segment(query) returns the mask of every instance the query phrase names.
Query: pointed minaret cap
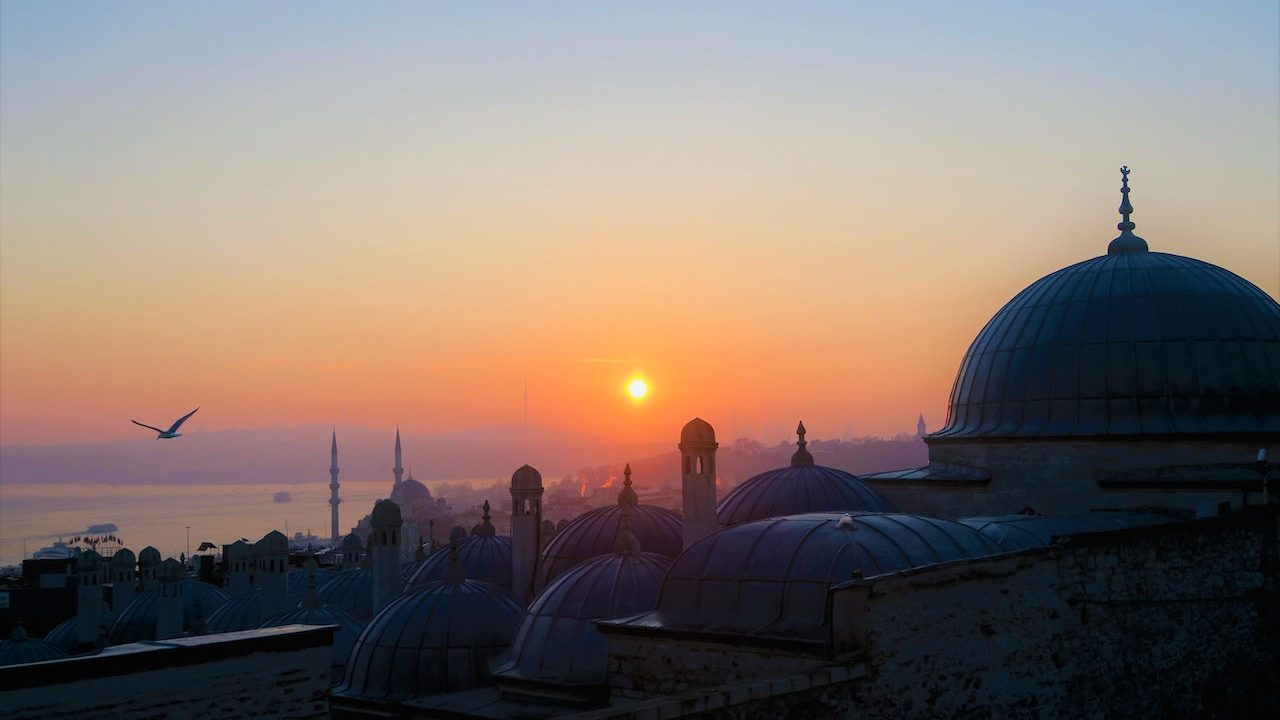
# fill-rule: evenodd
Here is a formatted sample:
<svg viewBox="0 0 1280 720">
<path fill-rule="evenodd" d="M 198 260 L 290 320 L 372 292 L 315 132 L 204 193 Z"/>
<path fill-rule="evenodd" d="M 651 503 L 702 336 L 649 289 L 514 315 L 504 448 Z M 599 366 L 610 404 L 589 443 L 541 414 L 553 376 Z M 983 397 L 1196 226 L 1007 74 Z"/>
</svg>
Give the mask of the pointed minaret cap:
<svg viewBox="0 0 1280 720">
<path fill-rule="evenodd" d="M 496 536 L 496 530 L 491 521 L 491 507 L 489 501 L 486 499 L 483 504 L 483 508 L 482 521 L 476 533 L 477 536 L 484 537 L 492 537 Z"/>
<path fill-rule="evenodd" d="M 806 447 L 808 442 L 805 440 L 806 430 L 802 421 L 798 425 L 796 432 L 798 437 L 797 444 L 797 449 L 791 459 L 791 467 L 810 467 L 815 464 L 812 456 Z"/>
<path fill-rule="evenodd" d="M 624 472 L 624 481 L 623 488 L 619 493 L 617 497 L 617 505 L 629 505 L 634 506 L 638 504 L 638 496 L 632 486 L 631 476 L 632 472 L 628 462 L 625 467 Z"/>
<path fill-rule="evenodd" d="M 1123 166 L 1121 170 L 1122 178 L 1122 200 L 1119 210 L 1122 216 L 1122 222 L 1117 224 L 1117 229 L 1121 231 L 1120 235 L 1111 241 L 1108 247 L 1108 255 L 1132 252 L 1148 252 L 1149 248 L 1145 240 L 1133 234 L 1136 225 L 1131 221 L 1130 216 L 1133 211 L 1129 198 L 1128 176 L 1130 171 L 1127 166 Z"/>
<path fill-rule="evenodd" d="M 630 554 L 639 553 L 641 549 L 638 539 L 632 531 L 632 515 L 634 504 L 623 503 L 620 501 L 622 512 L 617 533 L 615 539 L 614 552 L 618 554 Z"/>
<path fill-rule="evenodd" d="M 451 542 L 450 546 L 448 562 L 448 566 L 443 576 L 442 581 L 447 584 L 460 584 L 464 582 L 466 578 L 464 570 L 458 561 L 457 556 L 457 542 Z"/>
</svg>

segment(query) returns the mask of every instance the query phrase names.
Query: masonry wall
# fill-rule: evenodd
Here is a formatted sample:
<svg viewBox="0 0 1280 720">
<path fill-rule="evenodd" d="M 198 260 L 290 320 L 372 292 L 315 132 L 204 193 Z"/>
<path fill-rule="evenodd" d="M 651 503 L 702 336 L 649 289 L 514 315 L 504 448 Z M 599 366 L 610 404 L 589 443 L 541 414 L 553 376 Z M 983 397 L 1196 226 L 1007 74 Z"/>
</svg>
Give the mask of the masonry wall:
<svg viewBox="0 0 1280 720">
<path fill-rule="evenodd" d="M 176 641 L 118 646 L 103 654 L 30 665 L 0 668 L 0 720 L 30 720 L 72 716 L 80 720 L 114 720 L 120 718 L 212 719 L 273 718 L 281 720 L 317 720 L 330 717 L 328 699 L 332 628 L 289 626 L 281 634 L 267 630 L 207 636 Z"/>
<path fill-rule="evenodd" d="M 873 481 L 872 485 L 905 512 L 947 518 L 1010 514 L 1029 506 L 1043 514 L 1066 514 L 1101 509 L 1145 507 L 1191 510 L 1225 501 L 1238 510 L 1246 496 L 1237 486 L 1258 482 L 1252 464 L 1259 447 L 1267 443 L 1260 440 L 1161 440 L 1123 439 L 1115 441 L 1048 439 L 1014 441 L 941 439 L 928 441 L 932 464 L 984 469 L 992 475 L 988 485 L 975 487 L 947 487 L 891 480 Z M 1162 475 L 1153 471 L 1166 468 L 1165 478 L 1196 489 L 1174 492 L 1164 489 L 1104 490 L 1099 487 L 1097 469 L 1119 474 L 1151 472 L 1153 479 Z M 1249 503 L 1260 503 L 1258 488 L 1248 494 Z"/>
<path fill-rule="evenodd" d="M 1277 594 L 1277 514 L 1260 512 L 1156 527 L 1079 536 L 1050 548 L 957 563 L 850 583 L 834 591 L 831 655 L 791 658 L 721 645 L 722 658 L 710 662 L 707 644 L 669 636 L 644 643 L 610 639 L 611 683 L 620 696 L 649 698 L 649 704 L 600 712 L 599 717 L 653 717 L 768 718 L 1135 717 L 1182 718 L 1280 716 L 1280 598 Z M 734 703 L 733 686 L 768 688 L 774 679 L 820 664 L 866 668 L 842 683 L 796 685 L 796 692 L 746 692 Z M 664 679 L 674 691 L 686 693 L 679 704 L 665 703 L 658 692 Z M 699 691 L 716 701 L 717 709 L 699 709 Z"/>
</svg>

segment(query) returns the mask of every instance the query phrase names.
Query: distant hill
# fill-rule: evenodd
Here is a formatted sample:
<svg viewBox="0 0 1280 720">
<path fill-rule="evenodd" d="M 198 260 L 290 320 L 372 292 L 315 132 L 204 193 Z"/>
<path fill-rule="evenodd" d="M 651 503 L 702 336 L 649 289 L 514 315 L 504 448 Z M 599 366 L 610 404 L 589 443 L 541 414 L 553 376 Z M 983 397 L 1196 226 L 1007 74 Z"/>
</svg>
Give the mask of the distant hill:
<svg viewBox="0 0 1280 720">
<path fill-rule="evenodd" d="M 0 448 L 0 483 L 228 484 L 288 484 L 328 479 L 330 426 L 282 427 L 193 432 L 175 440 L 157 440 L 151 437 L 96 443 L 37 446 L 11 446 Z M 502 426 L 431 435 L 402 435 L 404 462 L 419 480 L 505 477 L 526 462 L 554 477 L 585 465 L 611 463 L 661 453 L 668 445 L 656 443 L 633 443 L 576 432 L 527 426 Z M 368 480 L 392 477 L 394 430 L 374 430 L 358 427 L 337 428 L 342 480 Z"/>
</svg>

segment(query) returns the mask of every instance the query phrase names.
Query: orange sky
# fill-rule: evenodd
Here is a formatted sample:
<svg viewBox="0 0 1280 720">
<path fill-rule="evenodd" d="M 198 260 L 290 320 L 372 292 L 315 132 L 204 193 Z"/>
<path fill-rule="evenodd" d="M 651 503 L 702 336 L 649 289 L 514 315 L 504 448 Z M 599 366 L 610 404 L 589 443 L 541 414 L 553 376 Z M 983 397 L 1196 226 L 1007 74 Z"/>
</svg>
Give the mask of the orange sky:
<svg viewBox="0 0 1280 720">
<path fill-rule="evenodd" d="M 1024 11 L 956 16 L 818 7 L 739 14 L 704 6 L 620 19 L 587 9 L 555 16 L 529 8 L 501 17 L 408 6 L 378 17 L 333 11 L 301 19 L 247 3 L 215 15 L 150 6 L 48 12 L 36 5 L 4 4 L 0 51 L 0 444 L 92 440 L 136 435 L 129 418 L 162 424 L 200 404 L 193 426 L 224 427 L 338 422 L 419 432 L 520 422 L 523 377 L 528 374 L 531 423 L 673 442 L 683 421 L 700 414 L 721 428 L 807 425 L 815 438 L 912 430 L 918 410 L 937 428 L 960 356 L 983 323 L 1019 289 L 1061 266 L 1102 253 L 1115 232 L 1120 164 L 1131 164 L 1136 230 L 1155 250 L 1196 256 L 1239 273 L 1273 295 L 1280 293 L 1280 120 L 1274 7 L 1167 9 L 1160 24 L 1145 24 L 1143 7 Z M 636 373 L 650 381 L 650 397 L 633 403 L 623 386 Z M 1115 22 L 1134 28 L 1126 44 L 1115 43 Z"/>
</svg>

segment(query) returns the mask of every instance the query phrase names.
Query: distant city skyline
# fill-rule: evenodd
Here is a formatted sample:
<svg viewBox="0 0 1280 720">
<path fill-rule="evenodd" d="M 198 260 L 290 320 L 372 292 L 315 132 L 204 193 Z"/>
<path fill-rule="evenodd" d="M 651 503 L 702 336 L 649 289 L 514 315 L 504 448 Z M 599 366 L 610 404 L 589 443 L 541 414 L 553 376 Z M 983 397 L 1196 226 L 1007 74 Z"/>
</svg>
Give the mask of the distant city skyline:
<svg viewBox="0 0 1280 720">
<path fill-rule="evenodd" d="M 512 3 L 493 8 L 388 3 L 375 9 L 226 3 L 210 6 L 3 3 L 0 19 L 0 445 L 129 438 L 132 418 L 173 418 L 199 405 L 205 426 L 402 425 L 426 433 L 523 422 L 526 375 L 529 423 L 662 442 L 692 416 L 752 425 L 805 422 L 817 437 L 911 433 L 917 412 L 940 428 L 957 366 L 974 335 L 1014 293 L 1050 271 L 1103 253 L 1115 232 L 1119 165 L 1132 166 L 1134 220 L 1153 250 L 1203 258 L 1280 295 L 1280 61 L 1275 3 L 1134 3 L 1089 6 L 688 3 L 656 13 L 641 4 Z M 639 375 L 650 391 L 638 402 L 625 389 Z"/>
</svg>

